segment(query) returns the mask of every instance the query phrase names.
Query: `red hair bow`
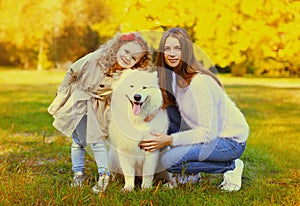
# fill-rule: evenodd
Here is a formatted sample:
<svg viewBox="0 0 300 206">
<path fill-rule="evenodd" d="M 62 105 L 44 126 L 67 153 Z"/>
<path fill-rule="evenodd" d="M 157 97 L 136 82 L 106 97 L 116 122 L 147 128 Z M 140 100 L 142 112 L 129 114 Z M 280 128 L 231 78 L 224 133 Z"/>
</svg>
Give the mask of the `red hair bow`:
<svg viewBox="0 0 300 206">
<path fill-rule="evenodd" d="M 130 33 L 126 34 L 123 34 L 120 39 L 120 40 L 125 41 L 131 41 L 136 39 L 134 38 L 136 38 L 134 33 Z"/>
</svg>

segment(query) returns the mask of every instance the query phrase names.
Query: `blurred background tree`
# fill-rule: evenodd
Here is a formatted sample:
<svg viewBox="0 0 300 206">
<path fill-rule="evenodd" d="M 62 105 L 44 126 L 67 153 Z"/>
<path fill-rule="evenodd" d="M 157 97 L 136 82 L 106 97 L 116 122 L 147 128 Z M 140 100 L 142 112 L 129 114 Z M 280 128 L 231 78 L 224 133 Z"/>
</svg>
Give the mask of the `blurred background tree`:
<svg viewBox="0 0 300 206">
<path fill-rule="evenodd" d="M 25 69 L 35 68 L 39 70 L 53 68 L 61 68 L 68 61 L 74 61 L 89 52 L 95 49 L 110 38 L 118 31 L 124 32 L 135 31 L 148 31 L 144 33 L 152 48 L 156 49 L 160 36 L 150 30 L 164 31 L 172 27 L 183 27 L 188 31 L 196 45 L 208 55 L 220 72 L 229 72 L 237 76 L 242 76 L 248 73 L 258 75 L 281 76 L 300 76 L 300 2 L 296 0 L 234 0 L 230 1 L 220 0 L 183 1 L 177 0 L 133 0 L 129 1 L 109 0 L 42 0 L 38 1 L 32 0 L 20 0 L 16 1 L 0 0 L 0 48 L 2 52 L 0 59 L 0 65 L 18 65 Z"/>
</svg>

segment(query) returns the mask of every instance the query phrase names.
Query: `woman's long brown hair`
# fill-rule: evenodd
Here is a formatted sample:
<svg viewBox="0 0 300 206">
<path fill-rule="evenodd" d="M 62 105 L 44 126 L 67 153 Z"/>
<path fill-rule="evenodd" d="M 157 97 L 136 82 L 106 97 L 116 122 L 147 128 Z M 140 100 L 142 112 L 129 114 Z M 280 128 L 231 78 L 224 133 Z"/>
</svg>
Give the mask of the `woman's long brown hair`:
<svg viewBox="0 0 300 206">
<path fill-rule="evenodd" d="M 164 106 L 173 105 L 177 105 L 173 94 L 172 83 L 172 73 L 173 69 L 165 63 L 164 56 L 164 47 L 167 37 L 173 37 L 179 40 L 181 47 L 182 54 L 181 61 L 178 67 L 181 69 L 176 70 L 176 74 L 180 77 L 189 85 L 192 79 L 195 74 L 200 73 L 205 74 L 211 76 L 222 88 L 223 86 L 220 81 L 213 73 L 206 69 L 196 60 L 195 56 L 192 42 L 186 30 L 179 28 L 172 28 L 164 33 L 160 41 L 159 48 L 156 57 L 156 61 L 155 63 L 158 74 L 159 84 L 163 94 Z"/>
</svg>

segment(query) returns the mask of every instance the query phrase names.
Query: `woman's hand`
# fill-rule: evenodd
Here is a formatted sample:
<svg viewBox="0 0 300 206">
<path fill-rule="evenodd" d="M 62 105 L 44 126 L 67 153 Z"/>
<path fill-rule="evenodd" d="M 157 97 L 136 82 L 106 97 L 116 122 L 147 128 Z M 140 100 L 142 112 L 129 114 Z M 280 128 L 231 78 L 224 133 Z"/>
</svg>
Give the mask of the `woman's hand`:
<svg viewBox="0 0 300 206">
<path fill-rule="evenodd" d="M 146 151 L 152 152 L 156 150 L 158 150 L 164 147 L 172 144 L 172 140 L 173 140 L 172 136 L 164 134 L 155 133 L 151 133 L 151 135 L 154 137 L 150 139 L 146 139 L 140 142 L 139 145 L 140 148 Z"/>
</svg>

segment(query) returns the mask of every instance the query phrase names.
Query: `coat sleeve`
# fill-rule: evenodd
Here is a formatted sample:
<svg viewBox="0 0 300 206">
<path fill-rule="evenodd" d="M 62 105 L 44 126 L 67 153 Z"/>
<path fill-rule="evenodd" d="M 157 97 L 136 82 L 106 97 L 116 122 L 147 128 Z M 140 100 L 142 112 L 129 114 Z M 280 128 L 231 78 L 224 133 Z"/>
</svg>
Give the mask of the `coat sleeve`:
<svg viewBox="0 0 300 206">
<path fill-rule="evenodd" d="M 61 84 L 58 89 L 58 93 L 62 90 L 68 87 L 74 82 L 75 82 L 79 74 L 83 73 L 86 67 L 85 66 L 89 61 L 90 56 L 91 58 L 91 54 L 89 54 L 85 56 L 78 60 L 74 63 L 71 65 L 66 74 Z"/>
<path fill-rule="evenodd" d="M 90 54 L 89 54 L 74 62 L 71 66 L 66 73 L 66 74 L 61 84 L 58 88 L 55 98 L 51 104 L 48 108 L 48 112 L 55 118 L 56 114 L 61 107 L 66 103 L 72 91 L 72 84 L 76 82 L 78 76 L 83 73 L 86 68 L 86 66 L 89 62 Z"/>
</svg>

